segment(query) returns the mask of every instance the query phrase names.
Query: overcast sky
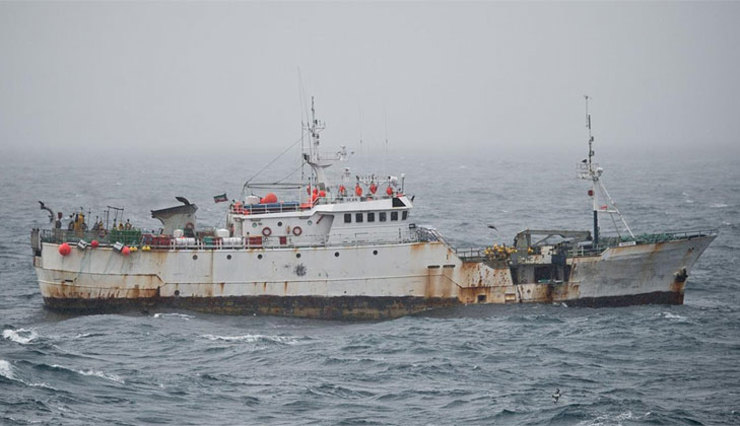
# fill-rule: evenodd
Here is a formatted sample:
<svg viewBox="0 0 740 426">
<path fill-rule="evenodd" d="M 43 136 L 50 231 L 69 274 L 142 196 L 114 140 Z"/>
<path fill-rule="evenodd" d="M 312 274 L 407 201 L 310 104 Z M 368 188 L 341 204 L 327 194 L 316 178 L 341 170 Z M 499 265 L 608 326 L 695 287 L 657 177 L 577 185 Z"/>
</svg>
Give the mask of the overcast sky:
<svg viewBox="0 0 740 426">
<path fill-rule="evenodd" d="M 609 153 L 632 155 L 740 156 L 740 3 L 584 3 L 415 2 L 409 3 L 225 3 L 199 2 L 49 3 L 0 2 L 0 144 L 9 153 L 58 152 L 213 153 L 248 156 L 254 152 L 277 153 L 300 137 L 300 121 L 304 113 L 299 93 L 316 96 L 320 118 L 328 123 L 323 137 L 327 148 L 344 143 L 357 151 L 362 136 L 364 151 L 381 151 L 387 134 L 391 152 L 418 151 L 499 153 L 504 156 L 560 152 L 580 156 L 585 150 L 583 94 L 591 94 L 594 129 L 599 147 Z"/>
</svg>

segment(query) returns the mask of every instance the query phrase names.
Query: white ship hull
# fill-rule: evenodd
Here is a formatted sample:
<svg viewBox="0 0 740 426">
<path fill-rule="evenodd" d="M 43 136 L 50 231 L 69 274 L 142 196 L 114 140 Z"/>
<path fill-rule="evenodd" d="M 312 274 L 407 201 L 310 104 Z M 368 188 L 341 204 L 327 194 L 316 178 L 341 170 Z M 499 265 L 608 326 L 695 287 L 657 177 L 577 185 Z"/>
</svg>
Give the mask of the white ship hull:
<svg viewBox="0 0 740 426">
<path fill-rule="evenodd" d="M 683 303 L 686 273 L 715 237 L 711 235 L 660 243 L 609 248 L 600 255 L 567 258 L 570 274 L 563 282 L 527 282 L 514 284 L 510 268 L 505 264 L 477 261 L 464 261 L 442 241 L 336 247 L 271 248 L 253 249 L 169 249 L 135 252 L 126 257 L 109 247 L 74 249 L 65 257 L 58 253 L 58 243 L 43 243 L 34 263 L 45 304 L 52 309 L 88 312 L 108 311 L 125 308 L 174 307 L 221 313 L 283 315 L 320 318 L 363 319 L 391 318 L 446 306 L 486 303 L 566 303 L 570 305 L 607 306 L 646 303 Z"/>
</svg>

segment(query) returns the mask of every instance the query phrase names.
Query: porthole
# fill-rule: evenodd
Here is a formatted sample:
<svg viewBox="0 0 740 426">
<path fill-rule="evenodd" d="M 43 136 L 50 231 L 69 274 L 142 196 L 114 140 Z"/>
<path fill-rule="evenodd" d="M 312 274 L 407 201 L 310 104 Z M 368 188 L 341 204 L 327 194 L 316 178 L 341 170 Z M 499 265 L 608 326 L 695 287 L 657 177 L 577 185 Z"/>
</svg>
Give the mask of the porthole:
<svg viewBox="0 0 740 426">
<path fill-rule="evenodd" d="M 232 259 L 232 255 L 230 254 L 226 256 L 227 260 L 231 260 Z"/>
<path fill-rule="evenodd" d="M 301 256 L 301 254 L 300 253 L 296 253 L 296 258 L 300 258 Z"/>
<path fill-rule="evenodd" d="M 259 225 L 255 222 L 252 222 L 252 227 L 255 228 Z"/>
<path fill-rule="evenodd" d="M 335 257 L 339 257 L 340 255 L 340 253 L 339 252 L 335 252 L 334 255 Z"/>
<path fill-rule="evenodd" d="M 258 254 L 257 258 L 260 259 L 264 258 L 263 257 L 263 255 L 262 254 Z"/>
<path fill-rule="evenodd" d="M 307 223 L 309 226 L 313 224 L 312 220 L 308 220 Z"/>
<path fill-rule="evenodd" d="M 283 224 L 280 220 L 277 224 L 278 227 L 281 227 Z"/>
<path fill-rule="evenodd" d="M 197 260 L 198 258 L 197 254 L 194 254 L 192 257 L 193 260 Z"/>
<path fill-rule="evenodd" d="M 377 255 L 378 254 L 378 250 L 373 250 L 373 255 Z"/>
<path fill-rule="evenodd" d="M 180 291 L 179 290 L 175 290 L 174 293 L 175 296 L 179 296 L 180 295 Z"/>
</svg>

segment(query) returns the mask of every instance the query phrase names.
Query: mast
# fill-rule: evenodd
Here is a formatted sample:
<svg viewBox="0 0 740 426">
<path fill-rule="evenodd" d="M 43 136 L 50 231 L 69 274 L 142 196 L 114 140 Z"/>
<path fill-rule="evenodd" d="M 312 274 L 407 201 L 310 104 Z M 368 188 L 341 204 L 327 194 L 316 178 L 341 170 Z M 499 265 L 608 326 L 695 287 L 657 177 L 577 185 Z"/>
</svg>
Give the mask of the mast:
<svg viewBox="0 0 740 426">
<path fill-rule="evenodd" d="M 344 145 L 340 146 L 340 150 L 332 156 L 322 157 L 319 150 L 320 144 L 320 131 L 324 130 L 326 124 L 316 119 L 314 101 L 314 97 L 311 97 L 311 121 L 304 126 L 310 134 L 311 139 L 308 151 L 303 153 L 304 162 L 310 165 L 314 173 L 315 185 L 319 190 L 326 190 L 328 185 L 324 169 L 328 168 L 336 161 L 346 160 L 348 154 Z"/>
<path fill-rule="evenodd" d="M 599 227 L 598 216 L 599 212 L 603 212 L 618 215 L 629 235 L 634 239 L 635 237 L 626 221 L 618 209 L 615 202 L 610 196 L 604 185 L 600 180 L 603 170 L 594 160 L 595 153 L 593 149 L 593 144 L 596 138 L 592 135 L 591 116 L 589 110 L 589 96 L 584 94 L 586 113 L 586 126 L 588 130 L 588 157 L 581 162 L 580 167 L 580 173 L 579 178 L 591 181 L 591 188 L 587 194 L 592 198 L 593 220 L 593 246 L 597 248 L 599 240 Z M 605 204 L 601 204 L 602 197 Z M 617 232 L 619 235 L 619 228 Z"/>
<path fill-rule="evenodd" d="M 596 195 L 596 186 L 598 182 L 600 173 L 598 175 L 593 166 L 593 158 L 594 154 L 593 147 L 594 138 L 592 134 L 591 119 L 589 111 L 589 96 L 584 94 L 586 113 L 586 126 L 588 129 L 588 144 L 589 148 L 588 153 L 588 171 L 592 179 L 590 194 L 592 194 L 593 222 L 593 246 L 597 248 L 599 238 L 598 215 L 598 198 Z"/>
</svg>

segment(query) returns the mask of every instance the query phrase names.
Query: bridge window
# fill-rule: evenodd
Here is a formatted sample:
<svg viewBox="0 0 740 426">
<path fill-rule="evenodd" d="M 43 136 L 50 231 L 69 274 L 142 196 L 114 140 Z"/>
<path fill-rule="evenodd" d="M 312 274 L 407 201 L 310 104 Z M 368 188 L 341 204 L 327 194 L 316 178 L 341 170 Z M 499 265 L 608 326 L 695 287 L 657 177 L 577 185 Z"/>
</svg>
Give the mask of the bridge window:
<svg viewBox="0 0 740 426">
<path fill-rule="evenodd" d="M 347 213 L 345 214 L 344 215 L 344 223 L 351 223 L 351 217 L 352 217 L 351 213 Z"/>
<path fill-rule="evenodd" d="M 406 210 L 405 209 L 402 213 L 402 220 L 407 220 L 408 216 L 408 211 Z"/>
<path fill-rule="evenodd" d="M 386 212 L 379 212 L 379 221 L 381 222 L 385 222 L 387 218 L 387 216 Z"/>
<path fill-rule="evenodd" d="M 368 212 L 367 215 L 367 222 L 374 222 L 375 220 L 375 213 L 373 212 Z"/>
<path fill-rule="evenodd" d="M 355 221 L 358 223 L 362 223 L 363 221 L 363 213 L 356 213 L 355 217 Z"/>
<path fill-rule="evenodd" d="M 393 221 L 397 221 L 398 219 L 398 212 L 396 211 L 392 211 L 390 216 L 390 220 Z"/>
</svg>

